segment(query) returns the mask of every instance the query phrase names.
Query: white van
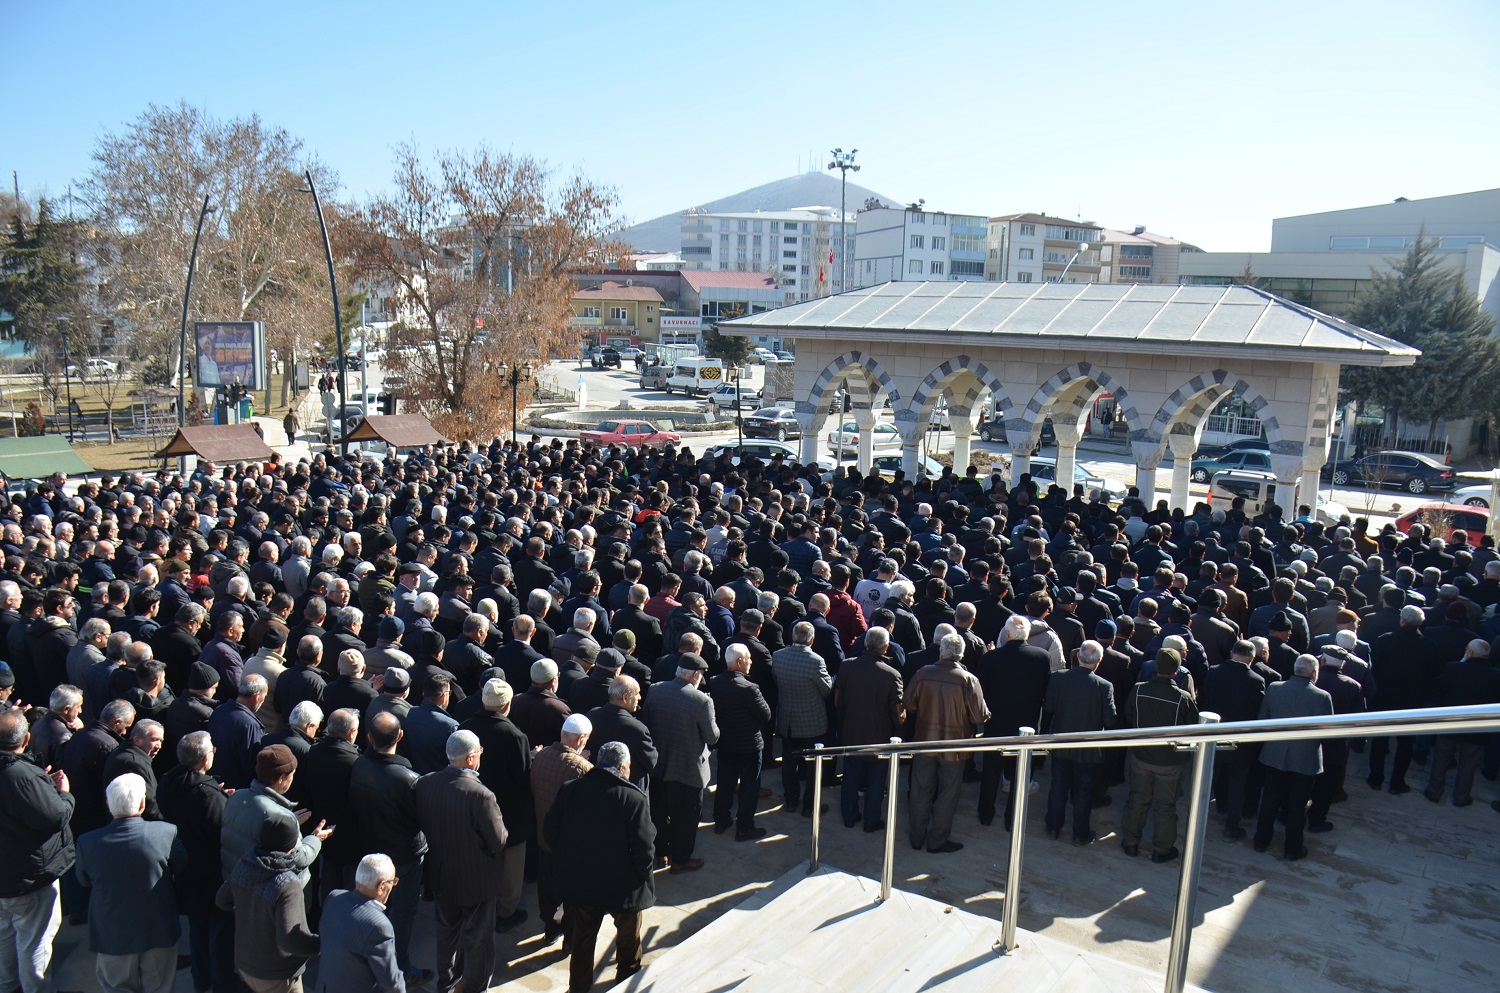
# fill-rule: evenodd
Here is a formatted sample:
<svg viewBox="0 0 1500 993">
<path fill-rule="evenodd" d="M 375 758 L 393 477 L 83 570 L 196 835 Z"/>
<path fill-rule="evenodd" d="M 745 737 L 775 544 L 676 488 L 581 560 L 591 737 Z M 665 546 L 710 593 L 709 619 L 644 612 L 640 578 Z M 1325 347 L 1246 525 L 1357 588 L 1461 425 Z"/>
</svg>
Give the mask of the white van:
<svg viewBox="0 0 1500 993">
<path fill-rule="evenodd" d="M 665 388 L 667 393 L 673 393 L 676 389 L 690 395 L 698 393 L 708 394 L 725 384 L 727 378 L 724 363 L 720 358 L 698 357 L 677 359 L 672 375 L 667 378 Z"/>
<path fill-rule="evenodd" d="M 1249 518 L 1259 515 L 1268 504 L 1275 502 L 1277 484 L 1273 474 L 1251 470 L 1224 470 L 1212 475 L 1209 490 L 1209 503 L 1211 508 L 1229 510 L 1237 497 L 1245 497 L 1243 511 Z M 1320 492 L 1316 497 L 1315 519 L 1325 524 L 1335 523 L 1349 511 L 1346 506 L 1325 500 Z M 1295 514 L 1295 504 L 1290 510 Z"/>
</svg>

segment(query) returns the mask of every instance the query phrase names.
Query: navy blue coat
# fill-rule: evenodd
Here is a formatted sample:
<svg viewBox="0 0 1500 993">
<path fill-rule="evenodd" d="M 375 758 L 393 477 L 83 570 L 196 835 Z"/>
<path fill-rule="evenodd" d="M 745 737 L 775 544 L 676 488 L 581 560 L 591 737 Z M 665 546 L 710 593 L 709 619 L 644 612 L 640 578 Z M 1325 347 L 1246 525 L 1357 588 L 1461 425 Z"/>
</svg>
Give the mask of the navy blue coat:
<svg viewBox="0 0 1500 993">
<path fill-rule="evenodd" d="M 81 885 L 91 888 L 89 924 L 91 948 L 97 953 L 115 955 L 135 954 L 176 946 L 180 937 L 179 911 L 172 878 L 186 867 L 186 852 L 177 841 L 177 828 L 170 823 L 131 817 L 116 819 L 104 827 L 87 833 L 78 839 L 76 874 Z"/>
</svg>

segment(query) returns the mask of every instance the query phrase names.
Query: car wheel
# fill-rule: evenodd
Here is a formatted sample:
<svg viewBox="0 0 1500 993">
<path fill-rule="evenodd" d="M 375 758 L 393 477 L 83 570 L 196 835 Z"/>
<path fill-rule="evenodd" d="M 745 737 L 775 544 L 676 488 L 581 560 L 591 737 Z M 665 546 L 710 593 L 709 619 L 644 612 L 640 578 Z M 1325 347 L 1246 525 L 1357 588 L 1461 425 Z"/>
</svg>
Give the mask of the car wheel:
<svg viewBox="0 0 1500 993">
<path fill-rule="evenodd" d="M 1412 477 L 1407 481 L 1406 488 L 1410 493 L 1419 495 L 1425 493 L 1428 488 L 1426 481 L 1419 477 Z"/>
<path fill-rule="evenodd" d="M 988 426 L 980 428 L 979 433 L 981 440 L 985 442 L 989 442 L 992 441 L 992 433 Z"/>
<path fill-rule="evenodd" d="M 1481 497 L 1472 497 L 1465 500 L 1465 505 L 1468 506 L 1488 508 L 1490 503 L 1485 499 Z"/>
<path fill-rule="evenodd" d="M 785 442 L 787 438 L 787 433 L 786 428 L 782 427 L 777 430 L 776 437 L 778 441 Z"/>
<path fill-rule="evenodd" d="M 669 384 L 664 386 L 665 392 L 669 395 L 673 395 L 673 388 Z"/>
<path fill-rule="evenodd" d="M 1206 469 L 1200 467 L 1192 471 L 1191 478 L 1194 482 L 1201 483 L 1205 483 L 1209 481 L 1209 475 Z"/>
<path fill-rule="evenodd" d="M 1332 482 L 1338 486 L 1345 486 L 1349 481 L 1349 473 L 1345 470 L 1339 469 L 1332 472 Z"/>
</svg>

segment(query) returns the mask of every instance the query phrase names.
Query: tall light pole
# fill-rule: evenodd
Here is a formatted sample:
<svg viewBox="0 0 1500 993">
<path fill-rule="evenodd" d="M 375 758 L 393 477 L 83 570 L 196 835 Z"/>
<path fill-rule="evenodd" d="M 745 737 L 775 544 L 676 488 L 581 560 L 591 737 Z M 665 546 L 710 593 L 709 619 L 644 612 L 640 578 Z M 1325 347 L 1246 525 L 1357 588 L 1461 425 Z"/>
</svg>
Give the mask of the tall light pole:
<svg viewBox="0 0 1500 993">
<path fill-rule="evenodd" d="M 833 159 L 828 166 L 829 170 L 838 169 L 841 173 L 840 242 L 837 255 L 840 272 L 840 291 L 846 291 L 850 288 L 847 277 L 846 254 L 847 241 L 846 200 L 847 175 L 851 171 L 858 172 L 861 166 L 854 164 L 854 158 L 859 149 L 852 149 L 846 153 L 840 148 L 832 150 Z"/>
<path fill-rule="evenodd" d="M 1058 283 L 1064 282 L 1067 273 L 1073 264 L 1079 257 L 1082 254 L 1089 249 L 1090 245 L 1086 242 L 1080 242 L 1077 249 L 1066 265 L 1059 278 Z"/>
<path fill-rule="evenodd" d="M 306 191 L 312 196 L 323 239 L 332 300 L 335 324 L 338 375 L 337 384 L 341 430 L 340 448 L 342 454 L 347 455 L 348 447 L 347 437 L 348 427 L 344 423 L 347 404 L 346 389 L 347 367 L 347 357 L 345 352 L 340 303 L 330 240 L 320 201 L 310 169 L 304 173 L 308 183 Z M 332 443 L 331 432 L 332 419 L 328 418 L 330 448 Z"/>
<path fill-rule="evenodd" d="M 534 367 L 530 362 L 520 365 L 512 366 L 502 361 L 499 370 L 502 383 L 509 383 L 512 395 L 512 452 L 518 451 L 518 409 L 517 400 L 518 388 L 521 383 L 530 381 L 534 373 Z"/>
<path fill-rule="evenodd" d="M 178 378 L 178 401 L 177 408 L 179 428 L 184 426 L 186 413 L 185 402 L 185 372 L 187 337 L 187 327 L 191 294 L 200 239 L 206 217 L 210 210 L 210 197 L 205 195 L 198 220 L 190 256 L 182 310 L 179 347 Z M 202 388 L 195 381 L 195 388 Z"/>
</svg>

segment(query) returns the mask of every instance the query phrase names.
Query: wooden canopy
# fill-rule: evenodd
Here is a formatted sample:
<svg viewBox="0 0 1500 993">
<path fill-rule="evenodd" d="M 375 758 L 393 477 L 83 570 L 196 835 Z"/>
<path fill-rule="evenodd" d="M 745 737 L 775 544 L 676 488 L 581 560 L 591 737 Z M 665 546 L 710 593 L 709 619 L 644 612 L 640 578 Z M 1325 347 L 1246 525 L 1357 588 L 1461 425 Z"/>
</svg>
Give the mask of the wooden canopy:
<svg viewBox="0 0 1500 993">
<path fill-rule="evenodd" d="M 410 413 L 393 415 L 372 415 L 365 418 L 346 436 L 349 442 L 382 442 L 398 449 L 424 447 L 428 445 L 444 444 L 447 440 L 433 428 L 429 420 L 421 414 Z"/>
<path fill-rule="evenodd" d="M 274 453 L 250 422 L 235 425 L 187 427 L 179 428 L 167 446 L 158 453 L 159 458 L 185 457 L 194 455 L 211 462 L 221 463 L 242 460 L 268 460 Z"/>
</svg>

